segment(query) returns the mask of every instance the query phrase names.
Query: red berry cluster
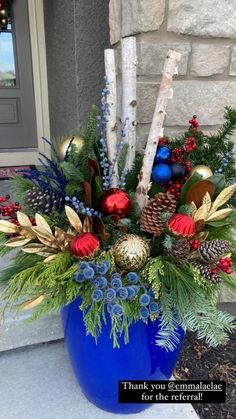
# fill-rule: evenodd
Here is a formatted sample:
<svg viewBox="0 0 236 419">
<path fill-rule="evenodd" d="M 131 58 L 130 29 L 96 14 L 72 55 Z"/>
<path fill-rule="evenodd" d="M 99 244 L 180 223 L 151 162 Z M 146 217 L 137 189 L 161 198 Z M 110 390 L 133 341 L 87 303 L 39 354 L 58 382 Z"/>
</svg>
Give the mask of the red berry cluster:
<svg viewBox="0 0 236 419">
<path fill-rule="evenodd" d="M 192 119 L 189 120 L 189 122 L 191 125 L 190 124 L 190 129 L 193 129 L 197 130 L 199 126 L 199 123 L 196 115 L 193 115 Z"/>
<path fill-rule="evenodd" d="M 191 249 L 195 250 L 199 250 L 198 249 L 200 245 L 200 241 L 198 240 L 189 240 L 189 244 L 191 248 Z"/>
<path fill-rule="evenodd" d="M 6 195 L 5 197 L 1 196 L 0 197 L 0 213 L 2 216 L 3 217 L 8 217 L 12 223 L 17 224 L 18 224 L 16 217 L 16 215 L 17 211 L 21 210 L 21 206 L 18 202 L 12 203 L 14 202 L 9 202 L 10 198 L 10 195 Z"/>
<path fill-rule="evenodd" d="M 159 140 L 158 144 L 161 145 L 167 145 L 168 147 L 169 143 L 168 139 L 164 138 L 166 137 L 161 137 Z"/>
<path fill-rule="evenodd" d="M 220 259 L 217 265 L 217 266 L 212 269 L 212 273 L 216 273 L 221 270 L 222 271 L 228 274 L 231 274 L 232 272 L 233 271 L 229 268 L 232 267 L 233 263 L 230 258 L 231 257 L 226 257 L 221 259 Z"/>
<path fill-rule="evenodd" d="M 167 191 L 171 194 L 177 198 L 179 198 L 181 194 L 181 191 L 183 184 L 187 178 L 187 176 L 186 175 L 183 179 L 176 181 L 169 181 L 168 183 L 168 187 Z"/>
<path fill-rule="evenodd" d="M 187 138 L 184 148 L 187 153 L 190 153 L 197 147 L 196 140 L 194 137 L 191 137 Z"/>
</svg>

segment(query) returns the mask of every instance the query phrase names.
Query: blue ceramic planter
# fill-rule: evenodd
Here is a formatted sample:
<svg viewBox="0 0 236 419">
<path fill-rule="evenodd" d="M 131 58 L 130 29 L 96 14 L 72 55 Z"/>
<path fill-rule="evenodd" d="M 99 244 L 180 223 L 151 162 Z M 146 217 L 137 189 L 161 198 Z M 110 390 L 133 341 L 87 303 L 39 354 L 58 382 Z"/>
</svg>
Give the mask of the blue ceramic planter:
<svg viewBox="0 0 236 419">
<path fill-rule="evenodd" d="M 160 348 L 155 344 L 155 340 L 158 330 L 158 321 L 146 324 L 140 321 L 131 325 L 129 333 L 129 343 L 124 345 L 123 338 L 120 341 L 120 349 L 114 349 L 110 336 L 110 324 L 103 324 L 102 332 L 100 336 L 97 344 L 92 336 L 86 336 L 82 313 L 79 307 L 81 300 L 77 299 L 70 304 L 62 309 L 61 313 L 64 331 L 64 337 L 73 369 L 82 390 L 88 400 L 101 409 L 115 413 L 135 413 L 146 409 L 150 405 L 144 404 L 122 404 L 118 403 L 118 380 L 164 380 L 170 378 L 176 363 L 184 337 L 184 333 L 181 328 L 181 341 L 178 348 L 172 352 L 168 352 L 164 349 Z"/>
</svg>

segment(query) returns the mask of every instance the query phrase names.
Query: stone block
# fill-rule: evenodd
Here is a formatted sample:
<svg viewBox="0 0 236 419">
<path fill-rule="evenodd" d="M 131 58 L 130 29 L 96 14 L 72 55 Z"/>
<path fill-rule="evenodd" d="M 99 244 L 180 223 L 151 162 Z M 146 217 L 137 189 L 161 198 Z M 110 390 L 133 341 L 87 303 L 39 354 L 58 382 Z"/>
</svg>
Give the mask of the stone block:
<svg viewBox="0 0 236 419">
<path fill-rule="evenodd" d="M 158 30 L 163 22 L 164 18 L 165 8 L 165 0 L 122 0 L 122 37 L 127 36 L 138 33 L 153 31 Z"/>
<path fill-rule="evenodd" d="M 236 76 L 236 47 L 233 47 L 231 61 L 230 70 L 229 74 L 232 76 Z"/>
<path fill-rule="evenodd" d="M 219 1 L 215 0 L 196 0 L 192 1 L 186 0 L 169 0 L 169 9 L 167 30 L 183 34 L 210 37 L 222 37 L 236 39 L 236 13 L 235 0 L 223 0 Z"/>
<path fill-rule="evenodd" d="M 197 45 L 193 45 L 192 49 L 191 64 L 191 76 L 209 76 L 217 74 L 222 74 L 226 69 L 229 63 L 230 53 L 230 46 L 222 45 L 201 44 Z"/>
<path fill-rule="evenodd" d="M 110 37 L 110 41 L 111 45 L 112 45 L 116 43 L 120 40 L 121 34 L 121 0 L 110 0 L 109 5 L 109 17 Z"/>
<path fill-rule="evenodd" d="M 182 54 L 182 58 L 179 65 L 178 70 L 179 75 L 185 75 L 187 71 L 188 58 L 191 50 L 191 47 L 189 43 L 182 43 L 184 44 L 176 43 L 165 43 L 161 44 L 141 41 L 142 42 L 138 42 L 137 47 L 138 64 L 137 73 L 140 75 L 158 75 L 162 74 L 164 62 L 166 56 L 169 49 L 174 49 Z"/>
<path fill-rule="evenodd" d="M 198 116 L 200 124 L 212 126 L 224 123 L 224 106 L 236 106 L 236 81 L 200 81 L 186 80 L 184 81 L 174 81 L 173 86 L 174 92 L 173 99 L 169 101 L 165 123 L 168 126 L 188 126 L 188 121 L 194 113 Z M 158 85 L 154 83 L 138 82 L 137 87 L 137 121 L 143 123 L 150 123 L 152 119 L 158 92 Z"/>
</svg>

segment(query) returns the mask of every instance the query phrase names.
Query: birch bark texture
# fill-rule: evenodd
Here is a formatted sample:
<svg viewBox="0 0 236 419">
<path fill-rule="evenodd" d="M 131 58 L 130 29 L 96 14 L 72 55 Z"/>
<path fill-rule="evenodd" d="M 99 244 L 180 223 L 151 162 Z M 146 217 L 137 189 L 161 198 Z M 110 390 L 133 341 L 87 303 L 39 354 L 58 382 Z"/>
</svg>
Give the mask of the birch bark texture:
<svg viewBox="0 0 236 419">
<path fill-rule="evenodd" d="M 136 191 L 136 198 L 140 209 L 142 210 L 148 202 L 148 192 L 151 186 L 151 176 L 153 164 L 159 140 L 163 135 L 163 125 L 166 113 L 167 104 L 169 99 L 172 99 L 173 95 L 173 90 L 171 87 L 174 74 L 178 74 L 177 67 L 182 55 L 174 50 L 169 50 L 165 60 L 159 92 L 157 99 L 153 117 L 151 126 L 144 154 L 142 167 L 138 177 L 138 185 Z"/>
<path fill-rule="evenodd" d="M 107 132 L 107 152 L 109 161 L 111 165 L 111 171 L 114 173 L 110 173 L 111 181 L 111 187 L 117 187 L 119 180 L 118 174 L 117 155 L 117 125 L 116 121 L 117 111 L 117 98 L 116 77 L 115 54 L 113 49 L 105 49 L 104 54 L 105 70 L 106 80 L 107 78 L 109 92 L 107 96 L 107 102 L 109 106 L 109 112 L 107 116 L 107 126 L 106 124 Z"/>
<path fill-rule="evenodd" d="M 122 73 L 122 123 L 126 125 L 124 126 L 125 134 L 125 143 L 127 143 L 129 147 L 128 148 L 125 169 L 128 173 L 132 168 L 135 157 L 136 145 L 136 110 L 137 106 L 136 89 L 136 74 L 137 62 L 136 41 L 136 37 L 132 36 L 131 37 L 123 38 L 121 41 L 121 51 Z"/>
</svg>

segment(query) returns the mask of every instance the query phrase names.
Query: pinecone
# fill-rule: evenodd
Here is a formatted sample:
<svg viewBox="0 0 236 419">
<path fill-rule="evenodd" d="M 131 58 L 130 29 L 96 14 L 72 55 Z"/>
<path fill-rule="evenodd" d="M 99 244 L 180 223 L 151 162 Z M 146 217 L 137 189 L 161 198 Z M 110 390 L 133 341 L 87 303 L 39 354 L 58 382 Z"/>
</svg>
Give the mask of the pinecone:
<svg viewBox="0 0 236 419">
<path fill-rule="evenodd" d="M 53 211 L 57 211 L 60 212 L 63 204 L 64 199 L 61 195 L 48 191 L 43 191 L 36 187 L 32 188 L 34 189 L 28 191 L 26 197 L 27 203 L 29 207 L 33 209 L 34 212 L 44 212 L 45 214 L 49 213 Z"/>
<path fill-rule="evenodd" d="M 199 262 L 195 262 L 194 265 L 198 270 L 201 275 L 202 276 L 210 281 L 214 284 L 221 282 L 221 280 L 220 276 L 216 273 L 212 272 L 212 268 L 208 265 L 204 263 Z"/>
<path fill-rule="evenodd" d="M 169 255 L 175 259 L 180 263 L 185 263 L 190 253 L 190 246 L 188 240 L 184 238 L 177 240 L 171 247 L 168 253 L 169 253 Z"/>
<path fill-rule="evenodd" d="M 207 241 L 201 244 L 199 248 L 199 253 L 202 259 L 206 262 L 211 262 L 215 261 L 219 259 L 224 255 L 228 253 L 230 249 L 230 244 L 229 242 L 225 240 L 215 239 L 216 240 Z"/>
<path fill-rule="evenodd" d="M 155 235 L 155 236 L 159 236 L 163 233 L 164 229 L 164 225 L 160 214 L 164 212 L 169 212 L 171 213 L 175 211 L 176 205 L 176 201 L 174 196 L 167 192 L 168 193 L 159 193 L 152 199 L 151 199 L 143 210 L 141 216 L 140 224 L 143 231 L 148 232 Z"/>
</svg>

